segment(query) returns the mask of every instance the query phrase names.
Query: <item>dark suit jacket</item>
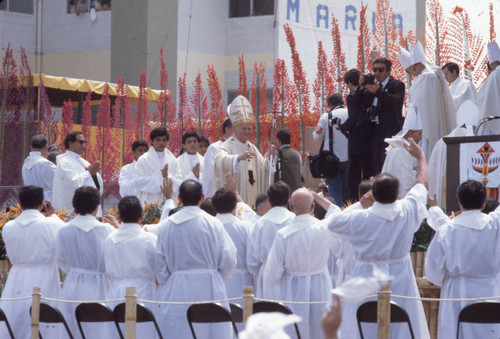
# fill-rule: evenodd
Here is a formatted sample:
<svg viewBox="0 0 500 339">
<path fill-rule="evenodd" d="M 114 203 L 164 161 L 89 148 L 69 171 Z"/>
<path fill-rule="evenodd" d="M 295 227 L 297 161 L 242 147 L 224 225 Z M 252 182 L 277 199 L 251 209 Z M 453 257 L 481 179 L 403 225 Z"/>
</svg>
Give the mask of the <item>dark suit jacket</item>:
<svg viewBox="0 0 500 339">
<path fill-rule="evenodd" d="M 278 151 L 280 164 L 277 164 L 277 170 L 275 174 L 275 182 L 281 180 L 288 184 L 290 188 L 290 193 L 301 187 L 301 176 L 300 169 L 301 171 L 300 155 L 297 151 L 289 146 L 285 146 Z M 279 165 L 282 168 L 278 168 Z"/>
<path fill-rule="evenodd" d="M 367 103 L 362 91 L 358 90 L 347 96 L 346 101 L 348 112 L 348 119 L 340 126 L 340 130 L 348 137 L 348 145 L 349 157 L 350 159 L 364 150 L 365 150 L 369 143 L 373 141 L 374 133 L 373 123 L 370 122 L 365 112 Z"/>
<path fill-rule="evenodd" d="M 367 100 L 373 103 L 373 99 L 368 99 L 378 97 L 377 112 L 379 116 L 379 124 L 375 126 L 375 139 L 382 142 L 385 138 L 389 138 L 395 135 L 401 130 L 403 123 L 402 110 L 405 94 L 405 84 L 398 80 L 390 76 L 385 88 L 380 87 L 378 91 L 374 94 L 366 91 Z"/>
</svg>

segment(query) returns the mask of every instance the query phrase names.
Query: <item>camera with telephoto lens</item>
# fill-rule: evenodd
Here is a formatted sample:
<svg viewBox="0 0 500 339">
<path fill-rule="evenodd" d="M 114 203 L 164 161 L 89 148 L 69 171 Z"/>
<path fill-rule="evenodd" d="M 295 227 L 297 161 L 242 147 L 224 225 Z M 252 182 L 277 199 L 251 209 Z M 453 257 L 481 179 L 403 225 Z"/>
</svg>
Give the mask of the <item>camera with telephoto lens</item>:
<svg viewBox="0 0 500 339">
<path fill-rule="evenodd" d="M 371 105 L 366 109 L 366 113 L 368 116 L 369 121 L 375 124 L 379 124 L 379 118 L 378 114 L 376 110 L 376 106 Z"/>
<path fill-rule="evenodd" d="M 374 85 L 376 83 L 376 79 L 374 74 L 369 74 L 369 73 L 364 75 L 364 85 Z"/>
</svg>

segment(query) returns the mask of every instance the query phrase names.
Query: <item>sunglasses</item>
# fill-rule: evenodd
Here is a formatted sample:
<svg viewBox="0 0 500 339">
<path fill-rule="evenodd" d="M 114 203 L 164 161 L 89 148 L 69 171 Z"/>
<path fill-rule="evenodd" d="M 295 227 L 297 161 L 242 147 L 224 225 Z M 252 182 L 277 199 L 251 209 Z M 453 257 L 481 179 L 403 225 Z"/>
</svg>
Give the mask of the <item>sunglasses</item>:
<svg viewBox="0 0 500 339">
<path fill-rule="evenodd" d="M 386 69 L 381 67 L 382 68 L 376 67 L 373 68 L 374 73 L 379 72 L 384 73 L 382 72 L 386 72 Z"/>
<path fill-rule="evenodd" d="M 82 145 L 86 144 L 88 142 L 85 140 L 77 140 L 74 142 L 78 142 Z"/>
</svg>

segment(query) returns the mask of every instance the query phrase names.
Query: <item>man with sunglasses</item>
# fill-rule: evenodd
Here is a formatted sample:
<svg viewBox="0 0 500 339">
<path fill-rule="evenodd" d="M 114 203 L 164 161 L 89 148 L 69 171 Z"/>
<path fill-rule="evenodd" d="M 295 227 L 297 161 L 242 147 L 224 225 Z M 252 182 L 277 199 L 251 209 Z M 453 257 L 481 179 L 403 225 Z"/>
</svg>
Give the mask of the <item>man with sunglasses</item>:
<svg viewBox="0 0 500 339">
<path fill-rule="evenodd" d="M 405 93 L 405 87 L 404 83 L 390 76 L 392 63 L 388 58 L 378 58 L 373 63 L 373 70 L 376 81 L 373 83 L 365 83 L 365 76 L 361 76 L 359 81 L 363 95 L 363 102 L 369 103 L 366 109 L 366 113 L 374 117 L 371 120 L 373 124 L 373 165 L 374 173 L 380 173 L 385 159 L 385 149 L 387 145 L 384 141 L 385 138 L 389 138 L 396 134 L 401 130 L 403 123 L 402 110 Z"/>
<path fill-rule="evenodd" d="M 67 134 L 63 142 L 66 150 L 66 152 L 57 157 L 57 167 L 55 171 L 53 187 L 53 205 L 58 209 L 66 208 L 69 213 L 73 212 L 72 200 L 75 190 L 82 186 L 90 186 L 96 188 L 102 196 L 103 192 L 103 182 L 99 172 L 101 168 L 101 163 L 97 161 L 91 164 L 80 156 L 85 152 L 87 142 L 82 132 L 78 131 L 74 131 Z M 97 216 L 102 216 L 102 211 L 99 205 Z"/>
</svg>

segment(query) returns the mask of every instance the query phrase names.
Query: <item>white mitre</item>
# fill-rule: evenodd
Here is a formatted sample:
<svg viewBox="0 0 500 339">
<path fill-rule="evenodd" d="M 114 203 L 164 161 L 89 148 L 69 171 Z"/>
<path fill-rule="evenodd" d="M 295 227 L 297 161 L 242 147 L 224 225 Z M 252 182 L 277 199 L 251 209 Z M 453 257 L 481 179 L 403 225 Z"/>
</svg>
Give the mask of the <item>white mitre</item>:
<svg viewBox="0 0 500 339">
<path fill-rule="evenodd" d="M 426 68 L 429 72 L 434 73 L 434 72 L 427 62 L 427 60 L 423 46 L 420 41 L 418 41 L 415 47 L 412 51 L 412 59 L 414 64 L 418 63 L 422 63 Z"/>
<path fill-rule="evenodd" d="M 239 337 L 241 339 L 288 339 L 290 338 L 284 331 L 285 326 L 301 321 L 301 318 L 297 315 L 293 314 L 287 315 L 276 312 L 268 313 L 262 312 L 264 313 L 256 313 L 249 317 L 244 331 L 240 332 Z"/>
<path fill-rule="evenodd" d="M 496 61 L 500 61 L 500 48 L 496 40 L 494 40 L 489 43 L 488 44 L 488 61 L 490 64 Z"/>
<path fill-rule="evenodd" d="M 408 141 L 403 137 L 411 130 L 422 130 L 422 125 L 420 116 L 418 112 L 418 108 L 415 106 L 410 106 L 407 113 L 402 129 L 397 135 L 391 138 L 386 138 L 384 141 L 390 145 L 387 149 L 388 151 L 391 147 L 397 147 L 405 150 L 405 145 L 409 145 Z"/>
<path fill-rule="evenodd" d="M 231 103 L 227 108 L 227 111 L 233 127 L 246 123 L 253 123 L 253 110 L 251 105 L 247 98 L 239 94 Z"/>
<path fill-rule="evenodd" d="M 457 111 L 457 115 L 456 119 L 457 123 L 457 127 L 463 126 L 464 124 L 470 126 L 477 126 L 480 116 L 479 112 L 479 108 L 472 100 L 468 99 L 468 100 L 464 101 Z"/>
<path fill-rule="evenodd" d="M 401 52 L 400 54 L 396 54 L 396 56 L 402 67 L 405 70 L 411 66 L 415 63 L 412 58 L 412 56 L 410 52 L 403 48 L 401 48 Z"/>
</svg>

